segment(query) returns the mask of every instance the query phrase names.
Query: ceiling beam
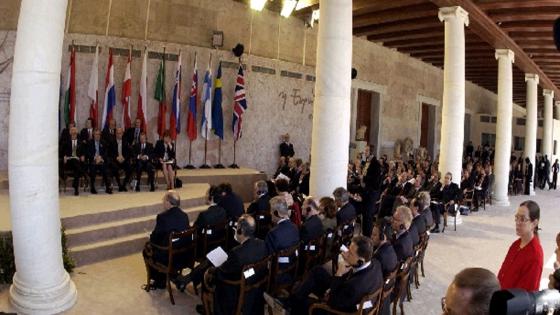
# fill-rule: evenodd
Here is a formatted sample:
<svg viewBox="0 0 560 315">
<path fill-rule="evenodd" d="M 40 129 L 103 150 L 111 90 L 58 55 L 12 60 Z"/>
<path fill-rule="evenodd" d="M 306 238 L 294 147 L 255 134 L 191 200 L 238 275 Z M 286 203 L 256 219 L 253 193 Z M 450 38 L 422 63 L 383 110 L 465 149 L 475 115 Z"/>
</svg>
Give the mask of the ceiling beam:
<svg viewBox="0 0 560 315">
<path fill-rule="evenodd" d="M 545 1 L 539 0 L 523 1 L 515 0 L 510 0 L 506 1 L 495 1 L 481 2 L 477 5 L 484 11 L 500 9 L 517 8 L 522 8 L 543 7 L 558 7 L 559 5 L 558 1 L 554 0 L 547 0 Z"/>
<path fill-rule="evenodd" d="M 512 50 L 515 55 L 515 63 L 524 73 L 535 73 L 539 75 L 542 86 L 549 89 L 553 90 L 560 96 L 560 91 L 555 85 L 540 68 L 516 42 L 507 34 L 487 15 L 471 0 L 430 0 L 439 7 L 460 6 L 469 13 L 470 24 L 469 28 L 474 32 L 482 39 L 496 48 L 503 48 Z"/>
<path fill-rule="evenodd" d="M 437 21 L 437 9 L 436 11 L 431 3 L 425 3 L 407 7 L 406 9 L 400 8 L 395 8 L 366 14 L 353 17 L 353 27 L 361 27 L 401 21 L 420 18 L 431 17 Z"/>
<path fill-rule="evenodd" d="M 436 27 L 428 29 L 421 29 L 406 31 L 395 32 L 372 35 L 368 36 L 368 40 L 373 41 L 398 40 L 425 38 L 439 36 L 444 37 L 444 31 L 441 27 L 441 25 L 436 26 Z"/>
<path fill-rule="evenodd" d="M 443 28 L 443 27 L 436 17 L 425 17 L 404 21 L 400 21 L 360 27 L 354 27 L 353 30 L 354 35 L 359 36 L 366 35 L 373 35 L 391 32 L 405 31 L 409 31 L 413 30 L 420 29 L 432 28 L 439 25 Z"/>
<path fill-rule="evenodd" d="M 374 12 L 382 11 L 394 8 L 400 8 L 419 4 L 426 3 L 426 0 L 399 0 L 383 1 L 361 0 L 353 0 L 353 13 L 356 15 L 361 15 Z"/>
</svg>

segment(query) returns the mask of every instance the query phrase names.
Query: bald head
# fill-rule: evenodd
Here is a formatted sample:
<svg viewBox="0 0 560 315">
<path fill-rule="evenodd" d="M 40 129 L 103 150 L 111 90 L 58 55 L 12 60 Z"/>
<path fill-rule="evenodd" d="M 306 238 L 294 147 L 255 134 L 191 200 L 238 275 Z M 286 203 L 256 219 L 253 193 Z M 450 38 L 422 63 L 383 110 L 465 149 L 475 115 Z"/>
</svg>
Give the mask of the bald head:
<svg viewBox="0 0 560 315">
<path fill-rule="evenodd" d="M 175 191 L 172 190 L 167 192 L 164 197 L 164 203 L 166 202 L 169 206 L 166 207 L 166 209 L 168 208 L 175 207 L 179 207 L 180 205 L 180 198 L 179 194 Z"/>
</svg>

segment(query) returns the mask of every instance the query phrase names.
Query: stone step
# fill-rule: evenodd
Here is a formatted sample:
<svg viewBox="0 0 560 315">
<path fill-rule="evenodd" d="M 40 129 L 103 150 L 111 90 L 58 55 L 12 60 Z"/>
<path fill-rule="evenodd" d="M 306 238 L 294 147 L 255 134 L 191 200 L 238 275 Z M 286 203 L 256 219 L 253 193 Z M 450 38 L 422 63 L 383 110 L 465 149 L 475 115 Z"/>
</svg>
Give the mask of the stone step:
<svg viewBox="0 0 560 315">
<path fill-rule="evenodd" d="M 68 242 L 67 244 L 69 248 L 100 242 L 129 235 L 144 233 L 149 233 L 154 229 L 156 215 L 151 215 L 115 221 L 89 225 L 77 228 L 67 229 L 66 232 Z M 208 205 L 200 205 L 202 206 L 192 207 L 184 211 L 188 214 L 190 223 L 194 221 L 200 212 L 207 209 Z"/>
<path fill-rule="evenodd" d="M 147 233 L 139 233 L 95 243 L 75 247 L 69 249 L 70 256 L 74 259 L 76 266 L 82 266 L 128 255 L 141 252 L 145 244 L 149 238 L 149 232 Z"/>
</svg>

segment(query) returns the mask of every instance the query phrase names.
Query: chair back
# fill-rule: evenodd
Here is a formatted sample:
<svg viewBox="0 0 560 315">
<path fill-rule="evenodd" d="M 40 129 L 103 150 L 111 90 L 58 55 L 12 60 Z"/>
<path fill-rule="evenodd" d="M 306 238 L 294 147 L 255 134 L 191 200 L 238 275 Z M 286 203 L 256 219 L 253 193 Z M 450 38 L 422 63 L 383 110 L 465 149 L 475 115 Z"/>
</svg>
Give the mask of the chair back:
<svg viewBox="0 0 560 315">
<path fill-rule="evenodd" d="M 255 235 L 260 238 L 263 239 L 271 228 L 272 226 L 272 218 L 271 214 L 269 210 L 265 211 L 259 211 L 254 214 L 256 226 Z"/>
<path fill-rule="evenodd" d="M 313 239 L 309 241 L 305 244 L 303 244 L 303 248 L 302 258 L 305 262 L 304 267 L 304 272 L 308 270 L 315 265 L 321 263 L 321 259 L 323 255 L 323 247 L 325 235 L 321 235 L 320 237 Z"/>
<path fill-rule="evenodd" d="M 170 233 L 168 245 L 168 273 L 172 273 L 176 270 L 180 270 L 187 267 L 194 267 L 195 258 L 197 243 L 196 244 L 197 238 L 196 227 L 191 227 L 186 230 L 177 232 Z"/>
<path fill-rule="evenodd" d="M 299 255 L 298 250 L 300 246 L 299 243 L 291 247 L 279 251 L 273 256 L 271 266 L 272 264 L 272 274 L 270 284 L 270 292 L 275 293 L 282 289 L 290 288 L 295 280 L 297 275 L 298 257 Z"/>
<path fill-rule="evenodd" d="M 381 305 L 381 299 L 383 291 L 383 286 L 372 292 L 368 294 L 361 299 L 358 310 L 357 314 L 368 315 L 377 315 L 380 309 Z"/>
<path fill-rule="evenodd" d="M 399 270 L 399 266 L 397 268 L 384 278 L 383 289 L 381 298 L 381 302 L 385 301 L 386 299 L 390 298 L 391 293 L 393 292 L 395 287 L 397 274 Z"/>
<path fill-rule="evenodd" d="M 407 258 L 404 262 L 402 262 L 398 270 L 396 280 L 394 292 L 395 292 L 395 299 L 402 297 L 402 295 L 406 292 L 408 285 L 408 280 L 412 263 L 414 256 L 412 256 Z"/>
<path fill-rule="evenodd" d="M 325 262 L 331 259 L 332 259 L 334 251 L 333 249 L 335 245 L 335 243 L 336 235 L 334 230 L 329 229 L 325 232 L 322 247 L 322 262 Z"/>
<path fill-rule="evenodd" d="M 224 220 L 215 224 L 206 225 L 202 230 L 200 236 L 202 240 L 202 246 L 200 254 L 199 252 L 199 257 L 205 257 L 208 252 L 220 246 L 224 247 L 226 246 L 228 233 L 227 232 L 227 220 Z"/>
</svg>

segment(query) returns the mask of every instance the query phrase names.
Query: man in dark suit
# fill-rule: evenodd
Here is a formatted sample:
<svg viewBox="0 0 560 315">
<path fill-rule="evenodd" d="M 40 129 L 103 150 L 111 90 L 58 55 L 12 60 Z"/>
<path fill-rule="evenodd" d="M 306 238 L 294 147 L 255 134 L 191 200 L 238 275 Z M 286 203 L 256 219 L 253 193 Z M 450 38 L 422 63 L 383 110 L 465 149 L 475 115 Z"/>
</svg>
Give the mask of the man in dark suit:
<svg viewBox="0 0 560 315">
<path fill-rule="evenodd" d="M 270 206 L 274 221 L 276 225 L 270 230 L 266 236 L 265 241 L 267 248 L 269 254 L 274 254 L 279 251 L 293 246 L 299 243 L 300 240 L 299 231 L 296 225 L 290 221 L 290 211 L 284 198 L 280 196 L 270 199 Z"/>
<path fill-rule="evenodd" d="M 101 133 L 97 128 L 94 132 L 94 137 L 93 141 L 89 142 L 88 147 L 88 153 L 87 157 L 89 162 L 89 169 L 91 192 L 93 194 L 97 194 L 95 187 L 95 179 L 97 174 L 101 173 L 106 189 L 106 193 L 112 194 L 112 190 L 110 180 L 110 173 L 109 166 L 106 162 L 108 159 L 109 152 L 108 148 L 105 143 L 101 140 Z"/>
<path fill-rule="evenodd" d="M 305 215 L 305 220 L 300 229 L 300 238 L 303 243 L 302 246 L 305 246 L 305 244 L 312 240 L 318 239 L 323 233 L 323 227 L 321 219 L 319 217 L 319 207 L 316 201 L 311 197 L 309 197 L 303 201 L 302 210 L 304 217 Z"/>
<path fill-rule="evenodd" d="M 444 226 L 442 231 L 444 231 L 447 224 L 447 215 L 449 211 L 454 211 L 455 206 L 460 197 L 460 190 L 457 184 L 452 182 L 452 174 L 449 172 L 445 174 L 444 179 L 443 185 L 438 193 L 436 198 L 438 202 L 437 206 L 432 208 L 435 221 L 436 225 L 431 232 L 434 233 L 439 233 L 440 214 L 444 216 Z"/>
<path fill-rule="evenodd" d="M 219 185 L 222 192 L 222 196 L 221 199 L 218 203 L 218 205 L 225 209 L 228 217 L 228 221 L 236 222 L 237 220 L 245 211 L 242 199 L 234 192 L 230 183 L 223 183 Z"/>
<path fill-rule="evenodd" d="M 83 174 L 83 165 L 85 162 L 85 156 L 86 146 L 79 141 L 78 138 L 77 127 L 71 127 L 69 131 L 69 139 L 61 141 L 60 151 L 59 154 L 61 158 L 63 170 L 71 170 L 73 174 L 73 181 L 74 195 L 79 195 L 79 191 L 78 187 L 79 183 L 79 179 Z"/>
<path fill-rule="evenodd" d="M 127 141 L 130 146 L 134 146 L 140 142 L 140 135 L 145 132 L 142 129 L 142 121 L 140 118 L 136 118 L 134 127 L 128 128 L 125 132 L 124 137 L 125 141 Z"/>
<path fill-rule="evenodd" d="M 356 211 L 353 205 L 349 201 L 349 194 L 347 190 L 342 187 L 337 187 L 333 193 L 334 199 L 336 205 L 339 209 L 336 216 L 337 220 L 337 225 L 347 224 L 348 223 L 356 218 Z"/>
<path fill-rule="evenodd" d="M 431 198 L 429 192 L 425 191 L 423 191 L 418 194 L 418 196 L 415 200 L 417 204 L 417 209 L 418 207 L 419 211 L 424 219 L 426 227 L 426 230 L 429 230 L 434 225 L 434 221 L 430 207 L 431 203 Z"/>
<path fill-rule="evenodd" d="M 412 238 L 411 237 L 408 230 L 410 227 L 412 220 L 412 215 L 411 211 L 408 207 L 404 206 L 399 206 L 395 211 L 392 218 L 391 224 L 393 232 L 393 239 L 392 243 L 396 253 L 399 262 L 404 262 L 408 258 L 414 255 Z"/>
<path fill-rule="evenodd" d="M 420 207 L 424 205 L 420 202 L 419 202 L 418 198 L 416 198 L 412 200 L 412 205 L 411 209 L 413 217 L 412 224 L 411 226 L 415 226 L 416 229 L 418 233 L 418 235 L 420 235 L 424 234 L 427 230 L 426 219 L 422 214 L 420 211 Z"/>
<path fill-rule="evenodd" d="M 396 253 L 391 243 L 388 239 L 386 233 L 386 229 L 382 223 L 376 223 L 373 228 L 372 233 L 372 238 L 374 249 L 373 258 L 377 259 L 380 263 L 382 268 L 384 278 L 388 276 L 392 272 L 396 269 L 398 265 L 398 261 Z"/>
<path fill-rule="evenodd" d="M 208 209 L 200 213 L 194 223 L 194 226 L 196 226 L 198 235 L 202 235 L 206 233 L 209 239 L 214 239 L 222 237 L 223 235 L 219 235 L 215 232 L 211 232 L 210 230 L 204 230 L 210 225 L 215 225 L 221 223 L 225 223 L 227 219 L 226 212 L 222 207 L 218 206 L 219 201 L 221 200 L 222 194 L 222 190 L 217 186 L 211 186 L 207 192 L 207 202 L 209 206 Z M 199 237 L 199 245 L 202 250 L 202 237 Z M 208 253 L 199 253 L 204 256 Z M 214 249 L 212 248 L 208 248 L 207 251 Z"/>
<path fill-rule="evenodd" d="M 108 123 L 107 127 L 103 126 L 102 137 L 103 141 L 108 144 L 113 142 L 116 141 L 116 123 L 115 119 L 111 118 L 108 122 Z"/>
<path fill-rule="evenodd" d="M 155 227 L 150 236 L 150 241 L 146 245 L 143 254 L 144 260 L 146 264 L 146 268 L 151 268 L 147 263 L 148 260 L 152 260 L 166 265 L 168 261 L 168 252 L 160 251 L 152 248 L 150 244 L 153 244 L 161 246 L 168 246 L 170 232 L 178 232 L 186 230 L 189 226 L 189 220 L 187 214 L 180 209 L 180 196 L 175 191 L 171 191 L 164 194 L 163 201 L 164 212 L 157 215 Z M 151 269 L 150 273 L 153 281 L 151 284 L 153 288 L 166 288 L 165 275 L 156 271 L 156 270 Z"/>
<path fill-rule="evenodd" d="M 232 249 L 228 256 L 227 260 L 220 266 L 216 268 L 210 268 L 207 273 L 213 275 L 211 282 L 215 284 L 214 297 L 214 315 L 231 314 L 237 306 L 239 295 L 239 288 L 225 284 L 223 280 L 236 281 L 240 279 L 243 266 L 255 263 L 266 257 L 267 253 L 265 242 L 254 237 L 255 227 L 255 220 L 249 215 L 244 214 L 238 219 L 235 236 L 235 240 L 240 244 Z M 263 288 L 249 292 L 245 297 L 242 309 L 242 314 L 264 314 L 264 309 Z M 245 279 L 251 284 L 251 277 L 258 278 L 258 274 L 247 277 L 249 278 Z"/>
<path fill-rule="evenodd" d="M 294 151 L 293 144 L 289 142 L 290 138 L 289 134 L 288 133 L 284 135 L 282 135 L 282 142 L 280 145 L 280 156 L 286 158 L 286 160 L 294 156 L 295 152 Z"/>
<path fill-rule="evenodd" d="M 142 172 L 147 172 L 148 176 L 148 181 L 150 185 L 150 191 L 155 191 L 154 179 L 155 169 L 152 161 L 153 157 L 153 144 L 146 142 L 146 134 L 141 134 L 140 138 L 140 142 L 135 145 L 134 150 L 134 156 L 136 160 L 136 181 L 137 179 L 136 187 L 136 191 L 140 191 L 140 183 Z"/>
<path fill-rule="evenodd" d="M 254 190 L 255 200 L 251 203 L 247 209 L 247 213 L 251 215 L 255 218 L 257 227 L 255 234 L 258 238 L 264 239 L 269 230 L 271 225 L 270 200 L 270 196 L 268 192 L 268 185 L 266 181 L 261 180 L 256 182 L 254 186 Z"/>
<path fill-rule="evenodd" d="M 62 130 L 60 135 L 59 144 L 60 147 L 65 146 L 63 145 L 69 142 L 71 138 L 70 131 L 72 128 L 76 128 L 76 126 L 75 122 L 70 122 L 67 126 L 67 127 Z M 79 141 L 79 136 L 78 139 Z"/>
<path fill-rule="evenodd" d="M 533 176 L 533 166 L 529 158 L 530 157 L 526 157 L 525 162 L 526 166 L 525 173 L 525 186 L 524 193 L 525 195 L 529 195 L 530 193 L 530 186 L 532 182 Z"/>
<path fill-rule="evenodd" d="M 86 121 L 85 127 L 81 130 L 79 136 L 79 140 L 83 143 L 87 143 L 93 140 L 94 132 L 93 123 L 93 119 L 89 117 Z"/>
<path fill-rule="evenodd" d="M 341 253 L 336 274 L 332 275 L 322 266 L 315 266 L 306 276 L 302 282 L 293 289 L 288 301 L 279 301 L 265 293 L 265 301 L 276 309 L 291 309 L 291 314 L 308 314 L 309 307 L 315 302 L 309 298 L 310 293 L 314 293 L 318 297 L 323 298 L 326 291 L 330 289 L 326 303 L 335 310 L 343 312 L 356 312 L 356 307 L 364 296 L 381 288 L 383 284 L 383 276 L 380 263 L 376 260 L 372 260 L 373 245 L 372 240 L 364 236 L 356 236 L 352 240 L 348 251 Z"/>
<path fill-rule="evenodd" d="M 131 149 L 127 142 L 123 138 L 123 128 L 117 128 L 116 133 L 116 141 L 111 144 L 109 150 L 110 154 L 109 159 L 110 164 L 113 175 L 116 179 L 117 183 L 119 187 L 119 192 L 127 191 L 126 186 L 130 179 L 132 170 L 130 163 L 131 153 Z M 123 170 L 125 174 L 125 179 L 121 182 L 119 171 Z"/>
<path fill-rule="evenodd" d="M 362 235 L 370 237 L 373 226 L 374 219 L 379 210 L 377 203 L 380 196 L 380 190 L 382 175 L 381 165 L 375 156 L 372 156 L 368 162 L 366 162 L 364 171 L 365 173 L 363 180 L 365 187 L 365 209 L 363 215 Z"/>
</svg>

